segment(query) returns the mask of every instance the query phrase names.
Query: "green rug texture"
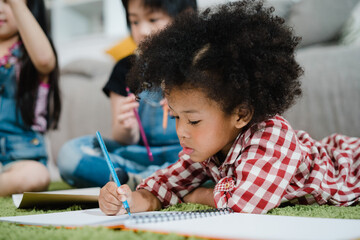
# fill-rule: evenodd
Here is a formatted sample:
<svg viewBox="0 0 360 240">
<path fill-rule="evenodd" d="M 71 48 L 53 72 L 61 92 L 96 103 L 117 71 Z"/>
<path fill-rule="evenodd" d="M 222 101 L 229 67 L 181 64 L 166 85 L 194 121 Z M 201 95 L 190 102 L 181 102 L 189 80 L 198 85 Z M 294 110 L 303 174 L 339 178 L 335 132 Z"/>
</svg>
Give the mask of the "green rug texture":
<svg viewBox="0 0 360 240">
<path fill-rule="evenodd" d="M 81 240 L 98 239 L 109 240 L 113 239 L 122 240 L 136 240 L 140 239 L 153 240 L 157 239 L 184 240 L 195 240 L 204 238 L 188 237 L 181 236 L 174 234 L 160 234 L 148 232 L 121 230 L 114 230 L 101 227 L 87 227 L 72 229 L 50 227 L 20 226 L 13 223 L 0 222 L 0 240 L 15 240 L 24 239 L 33 240 L 37 239 L 42 240 L 42 239 L 63 240 L 70 239 Z M 307 206 L 300 205 L 296 206 L 281 207 L 271 210 L 267 214 L 275 215 L 294 216 L 312 217 L 333 218 L 356 219 L 360 219 L 360 205 L 350 207 L 318 206 Z M 0 217 L 7 216 L 25 215 L 46 213 L 76 210 L 82 210 L 84 206 L 75 205 L 64 209 L 16 209 L 12 201 L 11 197 L 2 197 L 0 200 Z M 164 211 L 188 211 L 209 209 L 208 206 L 196 204 L 179 204 L 163 210 Z M 63 182 L 53 182 L 50 186 L 49 190 L 54 190 L 68 189 L 72 188 Z"/>
</svg>

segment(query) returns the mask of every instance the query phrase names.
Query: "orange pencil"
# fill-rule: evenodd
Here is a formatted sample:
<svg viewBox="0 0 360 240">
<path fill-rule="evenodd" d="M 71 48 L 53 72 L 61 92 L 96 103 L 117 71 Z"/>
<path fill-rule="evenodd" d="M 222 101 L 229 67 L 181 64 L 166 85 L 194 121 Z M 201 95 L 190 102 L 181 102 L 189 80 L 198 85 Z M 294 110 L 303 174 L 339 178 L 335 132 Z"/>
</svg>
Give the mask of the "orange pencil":
<svg viewBox="0 0 360 240">
<path fill-rule="evenodd" d="M 163 106 L 163 123 L 162 127 L 163 125 L 163 129 L 165 132 L 167 128 L 168 116 L 168 106 L 169 105 L 165 104 Z"/>
</svg>

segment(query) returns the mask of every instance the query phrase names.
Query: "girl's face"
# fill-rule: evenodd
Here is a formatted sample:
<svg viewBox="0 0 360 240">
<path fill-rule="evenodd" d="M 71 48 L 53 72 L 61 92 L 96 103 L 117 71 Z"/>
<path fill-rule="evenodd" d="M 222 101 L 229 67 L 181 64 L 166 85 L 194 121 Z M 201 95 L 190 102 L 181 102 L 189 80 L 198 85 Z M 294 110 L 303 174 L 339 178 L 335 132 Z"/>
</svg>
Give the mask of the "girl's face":
<svg viewBox="0 0 360 240">
<path fill-rule="evenodd" d="M 128 3 L 129 23 L 130 21 L 131 32 L 134 42 L 138 45 L 142 41 L 151 34 L 163 29 L 164 27 L 172 21 L 172 19 L 169 15 L 164 12 L 160 10 L 153 10 L 149 8 L 145 8 L 143 4 L 143 0 L 130 0 Z"/>
<path fill-rule="evenodd" d="M 4 0 L 0 0 L 0 41 L 8 40 L 9 39 L 16 36 L 18 31 L 16 22 L 11 8 L 9 4 Z"/>
<path fill-rule="evenodd" d="M 179 90 L 173 89 L 166 96 L 170 110 L 170 114 L 176 118 L 176 129 L 179 140 L 185 154 L 189 155 L 192 161 L 197 162 L 201 162 L 206 160 L 210 157 L 220 152 L 225 156 L 227 155 L 234 141 L 240 132 L 242 127 L 247 124 L 242 125 L 242 120 L 238 120 L 239 118 L 237 114 L 233 114 L 229 116 L 224 113 L 216 102 L 207 98 L 205 94 L 200 90 Z"/>
</svg>

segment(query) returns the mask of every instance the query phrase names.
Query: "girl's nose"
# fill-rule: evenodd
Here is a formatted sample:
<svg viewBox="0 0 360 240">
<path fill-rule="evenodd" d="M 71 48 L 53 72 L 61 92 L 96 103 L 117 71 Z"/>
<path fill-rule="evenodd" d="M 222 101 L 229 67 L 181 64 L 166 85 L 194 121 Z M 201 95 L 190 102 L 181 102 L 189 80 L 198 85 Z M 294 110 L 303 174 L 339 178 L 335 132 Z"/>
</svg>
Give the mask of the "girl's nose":
<svg viewBox="0 0 360 240">
<path fill-rule="evenodd" d="M 189 134 L 188 134 L 185 126 L 179 121 L 177 121 L 176 124 L 176 130 L 179 140 L 182 141 L 184 139 L 189 138 Z"/>
</svg>

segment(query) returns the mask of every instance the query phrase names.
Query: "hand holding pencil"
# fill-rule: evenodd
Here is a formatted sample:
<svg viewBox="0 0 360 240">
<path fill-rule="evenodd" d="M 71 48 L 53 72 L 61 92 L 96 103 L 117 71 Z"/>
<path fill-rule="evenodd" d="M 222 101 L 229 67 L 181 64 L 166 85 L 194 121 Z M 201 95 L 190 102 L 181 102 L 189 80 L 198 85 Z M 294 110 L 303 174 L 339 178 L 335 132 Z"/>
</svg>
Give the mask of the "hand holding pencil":
<svg viewBox="0 0 360 240">
<path fill-rule="evenodd" d="M 134 202 L 133 193 L 128 185 L 125 184 L 118 187 L 115 182 L 109 182 L 100 189 L 100 194 L 98 199 L 99 205 L 99 209 L 107 215 L 118 215 L 127 214 L 125 207 L 122 203 L 126 200 L 131 208 L 131 213 L 137 212 L 136 206 L 132 203 Z"/>
<path fill-rule="evenodd" d="M 111 174 L 117 186 L 117 187 L 121 187 L 121 184 L 115 171 L 114 167 L 112 163 L 108 152 L 105 144 L 101 135 L 99 131 L 97 131 L 96 134 L 98 141 L 103 153 L 109 168 Z M 129 205 L 126 199 L 122 201 L 124 208 L 130 217 L 131 214 Z"/>
<path fill-rule="evenodd" d="M 116 113 L 116 120 L 121 126 L 121 128 L 127 129 L 131 129 L 135 128 L 138 124 L 135 116 L 133 110 L 138 108 L 139 107 L 139 103 L 135 100 L 135 96 L 134 95 L 130 95 L 126 97 L 123 97 L 119 100 L 114 100 L 117 101 L 116 104 L 117 107 L 115 111 Z"/>
</svg>

